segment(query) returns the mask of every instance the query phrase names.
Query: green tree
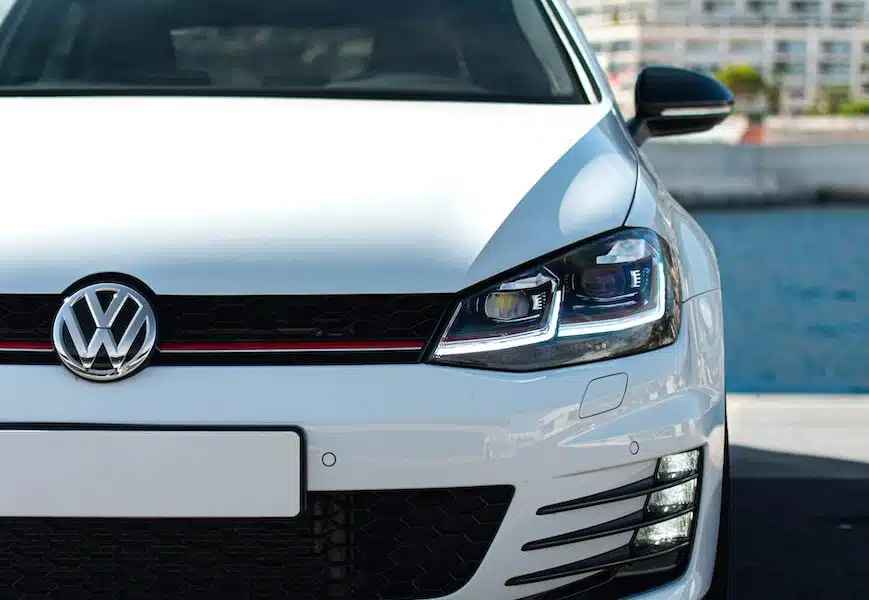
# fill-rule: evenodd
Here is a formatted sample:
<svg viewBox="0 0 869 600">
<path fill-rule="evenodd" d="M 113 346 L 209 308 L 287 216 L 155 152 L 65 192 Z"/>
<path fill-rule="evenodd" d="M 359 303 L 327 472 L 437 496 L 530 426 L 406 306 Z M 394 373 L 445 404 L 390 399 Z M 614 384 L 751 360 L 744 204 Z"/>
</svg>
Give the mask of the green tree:
<svg viewBox="0 0 869 600">
<path fill-rule="evenodd" d="M 765 86 L 764 92 L 765 94 L 769 114 L 778 115 L 781 111 L 782 89 L 782 84 L 779 79 L 775 79 L 773 82 Z"/>
<path fill-rule="evenodd" d="M 839 113 L 845 115 L 869 115 L 869 100 L 858 100 L 856 101 L 846 103 L 840 106 Z"/>
<path fill-rule="evenodd" d="M 819 91 L 819 97 L 814 107 L 818 114 L 839 114 L 843 106 L 849 104 L 851 100 L 850 88 L 846 85 L 831 85 L 822 87 Z"/>
<path fill-rule="evenodd" d="M 763 93 L 766 89 L 766 85 L 762 76 L 754 66 L 747 64 L 732 64 L 725 67 L 716 73 L 716 77 L 730 89 L 735 96 L 746 98 L 753 98 Z"/>
</svg>

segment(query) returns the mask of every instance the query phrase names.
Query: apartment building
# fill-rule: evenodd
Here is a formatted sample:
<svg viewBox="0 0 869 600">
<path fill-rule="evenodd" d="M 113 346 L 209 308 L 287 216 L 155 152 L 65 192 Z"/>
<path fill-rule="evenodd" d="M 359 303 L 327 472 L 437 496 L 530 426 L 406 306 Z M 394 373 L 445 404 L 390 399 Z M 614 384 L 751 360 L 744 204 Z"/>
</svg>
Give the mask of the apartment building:
<svg viewBox="0 0 869 600">
<path fill-rule="evenodd" d="M 794 115 L 803 112 L 817 101 L 818 91 L 825 86 L 848 86 L 854 98 L 869 98 L 869 0 L 569 0 L 602 65 L 607 71 L 620 102 L 629 107 L 635 78 L 639 69 L 649 64 L 670 64 L 710 72 L 732 63 L 753 64 L 768 81 L 779 81 L 782 87 L 781 110 Z"/>
</svg>

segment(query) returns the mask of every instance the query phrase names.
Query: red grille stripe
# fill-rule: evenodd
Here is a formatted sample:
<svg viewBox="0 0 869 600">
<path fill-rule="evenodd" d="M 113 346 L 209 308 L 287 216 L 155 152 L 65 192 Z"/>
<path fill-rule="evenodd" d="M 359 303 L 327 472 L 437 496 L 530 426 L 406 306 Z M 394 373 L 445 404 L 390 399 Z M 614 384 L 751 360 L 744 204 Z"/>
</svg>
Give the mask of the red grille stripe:
<svg viewBox="0 0 869 600">
<path fill-rule="evenodd" d="M 169 353 L 209 353 L 232 352 L 313 352 L 344 351 L 348 352 L 359 351 L 419 351 L 424 347 L 424 343 L 419 341 L 400 341 L 345 341 L 287 342 L 228 342 L 224 343 L 198 342 L 168 342 L 161 345 L 161 351 Z"/>
<path fill-rule="evenodd" d="M 53 346 L 51 342 L 28 341 L 0 341 L 0 351 L 27 351 L 48 352 L 53 351 Z"/>
</svg>

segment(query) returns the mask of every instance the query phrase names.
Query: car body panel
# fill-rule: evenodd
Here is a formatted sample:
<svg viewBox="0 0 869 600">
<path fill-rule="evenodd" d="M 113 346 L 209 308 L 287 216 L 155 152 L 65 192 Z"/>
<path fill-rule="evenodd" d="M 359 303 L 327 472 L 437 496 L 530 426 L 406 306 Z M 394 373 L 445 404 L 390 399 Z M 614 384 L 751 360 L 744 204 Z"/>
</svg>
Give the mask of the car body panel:
<svg viewBox="0 0 869 600">
<path fill-rule="evenodd" d="M 0 98 L 5 153 L 0 156 L 5 196 L 12 198 L 0 235 L 0 293 L 59 293 L 81 278 L 97 273 L 120 272 L 143 281 L 157 294 L 310 294 L 454 292 L 562 246 L 621 225 L 629 208 L 636 179 L 636 159 L 609 105 L 553 105 L 232 98 Z"/>
<path fill-rule="evenodd" d="M 625 226 L 636 227 L 646 227 L 654 230 L 667 240 L 678 255 L 683 299 L 688 299 L 707 292 L 720 289 L 721 285 L 717 258 L 712 242 L 693 217 L 670 195 L 657 176 L 652 166 L 640 152 L 640 165 L 637 189 L 630 212 L 625 221 Z"/>
</svg>

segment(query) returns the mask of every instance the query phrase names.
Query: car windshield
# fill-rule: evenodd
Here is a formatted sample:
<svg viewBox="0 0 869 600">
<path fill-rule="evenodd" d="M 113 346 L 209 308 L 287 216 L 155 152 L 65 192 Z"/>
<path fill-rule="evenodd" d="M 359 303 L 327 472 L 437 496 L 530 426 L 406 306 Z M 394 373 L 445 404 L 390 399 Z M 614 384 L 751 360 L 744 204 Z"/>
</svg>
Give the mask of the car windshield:
<svg viewBox="0 0 869 600">
<path fill-rule="evenodd" d="M 121 89 L 146 93 L 255 94 L 339 97 L 467 98 L 515 101 L 580 102 L 585 101 L 564 50 L 539 0 L 0 0 L 0 89 L 4 94 L 51 93 L 114 93 Z"/>
</svg>

